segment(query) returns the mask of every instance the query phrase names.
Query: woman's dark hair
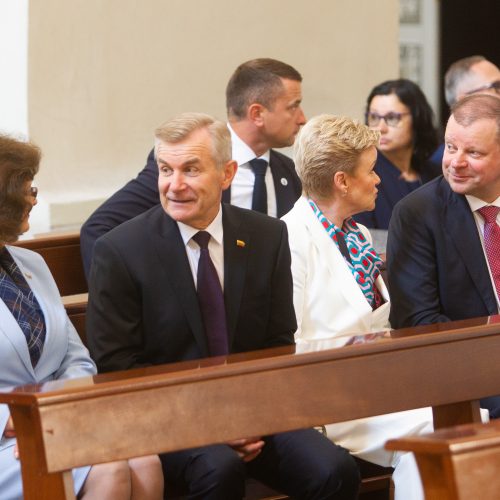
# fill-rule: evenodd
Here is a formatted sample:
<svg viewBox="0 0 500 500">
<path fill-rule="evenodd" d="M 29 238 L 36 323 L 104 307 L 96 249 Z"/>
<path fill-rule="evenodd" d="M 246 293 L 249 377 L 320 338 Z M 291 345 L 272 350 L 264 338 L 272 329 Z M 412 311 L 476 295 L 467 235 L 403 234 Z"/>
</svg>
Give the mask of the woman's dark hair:
<svg viewBox="0 0 500 500">
<path fill-rule="evenodd" d="M 38 171 L 41 154 L 40 150 L 37 146 L 0 134 L 0 244 L 11 243 L 17 240 L 23 218 L 31 204 L 27 201 L 25 187 L 26 183 L 32 180 Z"/>
<path fill-rule="evenodd" d="M 367 98 L 365 116 L 367 115 L 372 100 L 375 96 L 395 94 L 403 104 L 409 108 L 412 117 L 413 139 L 413 152 L 411 162 L 411 168 L 420 174 L 425 163 L 438 146 L 438 132 L 434 124 L 434 114 L 424 94 L 418 85 L 407 79 L 398 79 L 396 80 L 388 80 L 374 87 Z"/>
</svg>

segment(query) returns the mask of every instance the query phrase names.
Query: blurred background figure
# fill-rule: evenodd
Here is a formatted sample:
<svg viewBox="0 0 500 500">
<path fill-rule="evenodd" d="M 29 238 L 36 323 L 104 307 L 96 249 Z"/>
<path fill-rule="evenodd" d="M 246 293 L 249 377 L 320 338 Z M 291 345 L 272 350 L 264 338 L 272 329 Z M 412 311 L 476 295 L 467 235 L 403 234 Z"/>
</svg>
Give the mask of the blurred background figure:
<svg viewBox="0 0 500 500">
<path fill-rule="evenodd" d="M 459 100 L 466 96 L 478 93 L 485 94 L 490 94 L 500 96 L 500 69 L 494 64 L 481 55 L 476 55 L 457 60 L 449 67 L 445 75 L 444 84 L 444 90 L 446 102 L 450 108 Z M 444 152 L 444 144 L 442 142 L 431 157 L 430 160 L 436 167 L 441 169 Z"/>
<path fill-rule="evenodd" d="M 438 144 L 438 136 L 434 121 L 434 114 L 419 86 L 407 79 L 385 81 L 373 88 L 367 99 L 365 117 L 366 123 L 370 128 L 380 131 L 380 140 L 378 146 L 378 155 L 375 170 L 381 181 L 378 197 L 374 209 L 355 216 L 355 220 L 370 228 L 387 230 L 394 205 L 405 196 L 423 184 L 441 174 L 441 169 L 428 161 L 429 156 L 434 152 Z"/>
</svg>

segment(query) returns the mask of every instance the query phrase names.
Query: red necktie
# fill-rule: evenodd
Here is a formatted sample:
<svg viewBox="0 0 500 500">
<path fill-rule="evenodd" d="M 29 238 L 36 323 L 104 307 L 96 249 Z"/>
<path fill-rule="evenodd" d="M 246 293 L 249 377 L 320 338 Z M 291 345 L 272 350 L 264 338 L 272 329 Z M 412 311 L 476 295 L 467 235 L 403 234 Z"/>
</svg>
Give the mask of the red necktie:
<svg viewBox="0 0 500 500">
<path fill-rule="evenodd" d="M 500 228 L 497 223 L 497 217 L 500 207 L 492 206 L 486 206 L 478 210 L 485 222 L 484 227 L 484 244 L 491 272 L 495 285 L 498 297 L 500 297 Z"/>
<path fill-rule="evenodd" d="M 209 355 L 216 356 L 228 354 L 228 339 L 224 300 L 222 289 L 216 269 L 210 257 L 208 245 L 211 235 L 205 231 L 200 231 L 191 238 L 200 246 L 200 254 L 197 275 L 197 294 L 206 333 Z"/>
</svg>

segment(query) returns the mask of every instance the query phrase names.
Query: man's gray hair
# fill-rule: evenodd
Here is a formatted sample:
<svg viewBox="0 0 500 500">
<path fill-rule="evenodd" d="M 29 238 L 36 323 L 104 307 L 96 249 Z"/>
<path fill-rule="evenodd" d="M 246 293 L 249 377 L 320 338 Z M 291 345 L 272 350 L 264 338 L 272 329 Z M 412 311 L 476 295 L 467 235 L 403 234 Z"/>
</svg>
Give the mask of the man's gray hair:
<svg viewBox="0 0 500 500">
<path fill-rule="evenodd" d="M 458 96 L 458 89 L 463 80 L 469 76 L 472 66 L 480 62 L 488 60 L 484 56 L 476 55 L 457 60 L 450 66 L 445 75 L 445 97 L 447 104 L 451 107 L 456 103 Z"/>
<path fill-rule="evenodd" d="M 212 140 L 212 156 L 218 168 L 222 168 L 224 164 L 231 160 L 232 156 L 231 140 L 230 133 L 225 122 L 220 121 L 207 114 L 193 112 L 189 112 L 177 116 L 164 123 L 155 130 L 155 159 L 157 156 L 158 145 L 162 143 L 170 143 L 174 144 L 182 141 L 195 131 L 201 129 L 206 129 Z"/>
</svg>

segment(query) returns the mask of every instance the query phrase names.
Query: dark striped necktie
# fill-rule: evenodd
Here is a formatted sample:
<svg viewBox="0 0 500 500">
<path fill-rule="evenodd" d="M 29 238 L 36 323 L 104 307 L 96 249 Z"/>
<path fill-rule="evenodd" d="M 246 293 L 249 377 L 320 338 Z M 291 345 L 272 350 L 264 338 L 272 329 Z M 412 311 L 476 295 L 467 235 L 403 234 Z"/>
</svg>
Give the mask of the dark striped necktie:
<svg viewBox="0 0 500 500">
<path fill-rule="evenodd" d="M 198 264 L 197 279 L 197 294 L 206 333 L 209 355 L 215 356 L 228 354 L 228 339 L 224 299 L 222 289 L 217 272 L 209 253 L 208 244 L 211 237 L 209 233 L 205 231 L 200 231 L 191 238 L 200 246 L 200 255 Z"/>
</svg>

